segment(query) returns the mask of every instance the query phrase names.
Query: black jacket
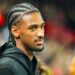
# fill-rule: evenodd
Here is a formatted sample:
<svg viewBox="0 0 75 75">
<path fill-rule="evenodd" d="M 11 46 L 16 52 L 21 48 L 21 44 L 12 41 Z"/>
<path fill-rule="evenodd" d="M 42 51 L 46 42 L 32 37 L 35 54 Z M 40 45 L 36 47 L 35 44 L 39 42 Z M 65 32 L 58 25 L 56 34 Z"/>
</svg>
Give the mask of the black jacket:
<svg viewBox="0 0 75 75">
<path fill-rule="evenodd" d="M 40 75 L 39 72 L 38 68 L 37 67 L 37 61 L 35 57 L 34 56 L 32 61 L 30 61 L 26 55 L 21 52 L 21 50 L 20 50 L 14 46 L 10 46 L 12 47 L 9 47 L 5 50 L 3 52 L 0 56 L 0 75 Z"/>
</svg>

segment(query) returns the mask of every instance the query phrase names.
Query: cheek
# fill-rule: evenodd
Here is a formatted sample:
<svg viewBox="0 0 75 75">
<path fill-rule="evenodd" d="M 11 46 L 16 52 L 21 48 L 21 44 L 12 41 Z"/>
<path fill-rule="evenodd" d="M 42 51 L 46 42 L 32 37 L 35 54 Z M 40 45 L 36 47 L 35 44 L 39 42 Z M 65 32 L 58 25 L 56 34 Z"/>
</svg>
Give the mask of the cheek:
<svg viewBox="0 0 75 75">
<path fill-rule="evenodd" d="M 29 44 L 29 42 L 33 42 L 35 38 L 35 35 L 31 33 L 25 33 L 23 34 L 22 34 L 21 38 L 24 42 L 28 42 Z"/>
</svg>

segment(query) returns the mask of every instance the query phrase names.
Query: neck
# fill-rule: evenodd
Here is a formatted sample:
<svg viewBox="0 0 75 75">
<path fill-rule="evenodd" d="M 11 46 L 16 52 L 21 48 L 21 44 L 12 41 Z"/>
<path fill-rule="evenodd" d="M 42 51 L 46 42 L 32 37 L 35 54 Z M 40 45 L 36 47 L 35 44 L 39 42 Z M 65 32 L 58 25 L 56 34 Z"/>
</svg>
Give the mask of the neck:
<svg viewBox="0 0 75 75">
<path fill-rule="evenodd" d="M 16 47 L 20 49 L 25 55 L 27 55 L 30 60 L 34 59 L 33 58 L 33 53 L 29 50 L 26 49 L 26 48 L 20 40 L 16 40 Z"/>
</svg>

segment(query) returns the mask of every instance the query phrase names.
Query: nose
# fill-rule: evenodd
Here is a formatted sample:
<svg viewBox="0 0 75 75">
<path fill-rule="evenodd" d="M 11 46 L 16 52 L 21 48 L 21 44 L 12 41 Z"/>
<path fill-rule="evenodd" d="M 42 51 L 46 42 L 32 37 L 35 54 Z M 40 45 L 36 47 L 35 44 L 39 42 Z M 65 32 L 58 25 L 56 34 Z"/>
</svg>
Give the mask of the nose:
<svg viewBox="0 0 75 75">
<path fill-rule="evenodd" d="M 41 39 L 44 39 L 44 29 L 39 28 L 37 32 L 37 37 Z"/>
</svg>

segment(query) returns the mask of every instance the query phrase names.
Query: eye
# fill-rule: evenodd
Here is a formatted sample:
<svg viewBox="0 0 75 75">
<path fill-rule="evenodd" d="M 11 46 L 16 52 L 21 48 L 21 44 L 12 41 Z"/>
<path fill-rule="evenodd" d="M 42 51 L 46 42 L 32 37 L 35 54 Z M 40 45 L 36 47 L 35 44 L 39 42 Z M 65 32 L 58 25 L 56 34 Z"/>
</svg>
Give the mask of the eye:
<svg viewBox="0 0 75 75">
<path fill-rule="evenodd" d="M 31 27 L 31 31 L 34 31 L 36 28 L 35 27 Z"/>
<path fill-rule="evenodd" d="M 41 25 L 41 29 L 44 29 L 45 24 L 44 23 Z"/>
<path fill-rule="evenodd" d="M 35 25 L 33 25 L 28 28 L 32 31 L 35 31 L 37 28 L 37 26 Z"/>
</svg>

